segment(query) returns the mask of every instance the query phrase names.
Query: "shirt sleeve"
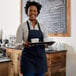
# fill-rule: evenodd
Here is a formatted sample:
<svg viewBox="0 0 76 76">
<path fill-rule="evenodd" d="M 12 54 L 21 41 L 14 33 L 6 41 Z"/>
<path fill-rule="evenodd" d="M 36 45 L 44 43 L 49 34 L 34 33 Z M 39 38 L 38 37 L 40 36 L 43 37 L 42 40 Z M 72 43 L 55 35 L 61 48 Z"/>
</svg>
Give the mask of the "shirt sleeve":
<svg viewBox="0 0 76 76">
<path fill-rule="evenodd" d="M 17 30 L 16 37 L 16 43 L 15 48 L 20 49 L 22 49 L 23 39 L 23 30 L 22 25 L 20 25 Z"/>
<path fill-rule="evenodd" d="M 48 32 L 47 27 L 41 24 L 41 29 L 43 33 L 44 38 L 44 42 L 48 41 Z"/>
</svg>

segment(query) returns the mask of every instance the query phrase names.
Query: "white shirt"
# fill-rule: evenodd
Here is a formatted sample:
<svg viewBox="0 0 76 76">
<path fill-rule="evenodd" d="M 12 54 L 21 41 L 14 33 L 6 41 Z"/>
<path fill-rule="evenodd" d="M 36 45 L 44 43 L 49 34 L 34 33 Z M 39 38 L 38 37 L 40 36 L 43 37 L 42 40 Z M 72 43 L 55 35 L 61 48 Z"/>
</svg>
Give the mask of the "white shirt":
<svg viewBox="0 0 76 76">
<path fill-rule="evenodd" d="M 27 22 L 25 22 L 21 24 L 18 28 L 16 36 L 16 48 L 22 47 L 21 46 L 24 41 L 27 41 L 28 35 L 28 31 L 29 33 L 28 29 Z M 48 32 L 46 28 L 45 29 L 45 25 L 44 27 L 43 25 L 39 23 L 40 28 L 43 34 L 44 39 L 42 40 L 47 41 L 48 36 Z M 39 30 L 38 25 L 37 23 L 35 26 L 35 28 L 33 28 L 32 23 L 28 20 L 30 27 L 31 30 L 35 29 L 33 30 Z"/>
</svg>

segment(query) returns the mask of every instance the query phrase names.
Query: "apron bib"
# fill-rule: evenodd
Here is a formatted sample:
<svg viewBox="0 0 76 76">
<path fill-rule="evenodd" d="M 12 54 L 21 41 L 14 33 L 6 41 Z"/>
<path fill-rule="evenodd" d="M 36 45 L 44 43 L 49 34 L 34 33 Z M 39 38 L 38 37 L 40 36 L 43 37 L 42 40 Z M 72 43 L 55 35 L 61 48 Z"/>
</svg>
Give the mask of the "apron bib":
<svg viewBox="0 0 76 76">
<path fill-rule="evenodd" d="M 28 73 L 42 73 L 47 72 L 47 61 L 45 52 L 45 48 L 44 45 L 34 45 L 36 46 L 32 46 L 29 48 L 24 48 L 22 52 L 21 61 L 21 71 L 23 74 Z M 27 20 L 27 24 L 29 32 L 28 37 L 28 41 L 31 42 L 31 39 L 34 38 L 39 38 L 39 41 L 43 41 L 43 35 L 38 22 L 38 26 L 39 30 L 31 30 L 29 24 Z"/>
</svg>

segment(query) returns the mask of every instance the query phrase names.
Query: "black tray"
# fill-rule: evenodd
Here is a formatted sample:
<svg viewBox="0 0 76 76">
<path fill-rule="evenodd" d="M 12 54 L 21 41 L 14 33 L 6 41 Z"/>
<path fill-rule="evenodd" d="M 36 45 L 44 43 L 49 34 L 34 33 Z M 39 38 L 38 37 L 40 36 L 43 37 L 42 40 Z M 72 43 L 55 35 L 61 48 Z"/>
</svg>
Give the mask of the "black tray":
<svg viewBox="0 0 76 76">
<path fill-rule="evenodd" d="M 51 41 L 47 42 L 39 42 L 33 43 L 29 42 L 29 45 L 45 45 L 43 44 L 51 45 L 55 43 L 55 41 Z"/>
</svg>

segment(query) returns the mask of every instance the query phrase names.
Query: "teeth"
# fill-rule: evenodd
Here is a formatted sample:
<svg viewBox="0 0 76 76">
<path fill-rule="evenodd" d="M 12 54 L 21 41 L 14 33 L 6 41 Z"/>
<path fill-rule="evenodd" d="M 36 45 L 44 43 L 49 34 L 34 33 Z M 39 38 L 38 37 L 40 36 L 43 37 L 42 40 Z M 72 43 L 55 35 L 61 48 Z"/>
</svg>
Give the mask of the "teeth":
<svg viewBox="0 0 76 76">
<path fill-rule="evenodd" d="M 32 15 L 30 16 L 34 16 L 36 15 Z"/>
<path fill-rule="evenodd" d="M 31 15 L 31 17 L 35 17 L 35 15 Z"/>
</svg>

